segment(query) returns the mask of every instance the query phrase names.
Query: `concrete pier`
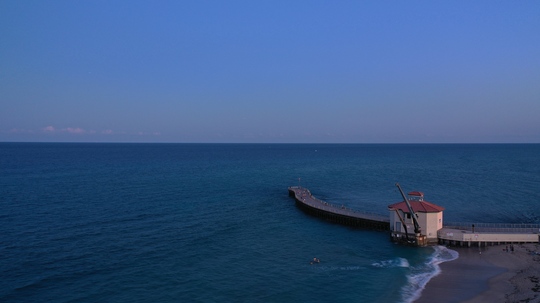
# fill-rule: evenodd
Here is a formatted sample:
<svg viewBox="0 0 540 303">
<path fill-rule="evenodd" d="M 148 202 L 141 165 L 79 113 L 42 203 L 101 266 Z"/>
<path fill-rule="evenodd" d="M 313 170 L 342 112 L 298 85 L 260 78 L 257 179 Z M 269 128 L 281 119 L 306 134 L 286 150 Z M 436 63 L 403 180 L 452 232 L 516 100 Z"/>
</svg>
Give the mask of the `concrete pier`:
<svg viewBox="0 0 540 303">
<path fill-rule="evenodd" d="M 308 213 L 326 220 L 344 225 L 360 227 L 378 230 L 389 230 L 389 218 L 385 216 L 357 211 L 341 206 L 337 206 L 313 197 L 310 191 L 304 187 L 294 186 L 288 188 L 290 196 L 295 197 L 296 205 L 303 210 Z"/>
<path fill-rule="evenodd" d="M 452 228 L 453 227 L 444 227 L 438 231 L 439 244 L 448 245 L 473 247 L 488 246 L 506 244 L 531 243 L 540 243 L 538 227 L 525 230 L 521 228 L 510 229 L 506 229 L 503 231 L 494 230 L 492 231 L 488 230 L 476 231 Z"/>
<path fill-rule="evenodd" d="M 418 246 L 423 246 L 427 244 L 435 244 L 471 247 L 479 247 L 483 246 L 525 243 L 540 243 L 540 224 L 489 224 L 481 223 L 476 225 L 467 223 L 455 224 L 444 224 L 437 232 L 437 239 L 433 238 L 434 242 L 426 241 L 420 241 L 423 243 L 417 243 Z M 308 189 L 298 186 L 288 187 L 289 195 L 295 198 L 296 205 L 307 213 L 335 223 L 351 226 L 380 230 L 390 230 L 390 217 L 350 209 L 343 206 L 337 206 L 315 198 Z M 405 234 L 394 231 L 391 234 L 392 240 L 398 242 L 405 238 Z"/>
</svg>

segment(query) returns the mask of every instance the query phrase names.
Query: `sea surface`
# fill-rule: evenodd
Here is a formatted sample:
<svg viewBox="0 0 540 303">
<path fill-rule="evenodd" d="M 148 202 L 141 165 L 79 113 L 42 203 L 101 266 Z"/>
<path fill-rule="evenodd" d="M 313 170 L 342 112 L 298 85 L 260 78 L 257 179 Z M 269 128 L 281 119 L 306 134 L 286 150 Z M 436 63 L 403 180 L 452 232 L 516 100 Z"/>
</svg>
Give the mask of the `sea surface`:
<svg viewBox="0 0 540 303">
<path fill-rule="evenodd" d="M 421 144 L 396 145 L 276 144 L 126 144 L 0 143 L 0 302 L 410 302 L 417 297 L 428 280 L 439 272 L 438 263 L 458 257 L 457 253 L 442 246 L 415 248 L 392 244 L 387 233 L 346 227 L 309 216 L 296 207 L 287 190 L 289 186 L 300 185 L 306 187 L 318 198 L 355 209 L 387 215 L 387 205 L 403 200 L 394 183 L 399 182 L 405 191 L 423 191 L 426 200 L 445 207 L 444 220 L 458 222 L 540 223 L 540 144 L 509 145 Z M 316 256 L 322 263 L 309 265 Z"/>
</svg>

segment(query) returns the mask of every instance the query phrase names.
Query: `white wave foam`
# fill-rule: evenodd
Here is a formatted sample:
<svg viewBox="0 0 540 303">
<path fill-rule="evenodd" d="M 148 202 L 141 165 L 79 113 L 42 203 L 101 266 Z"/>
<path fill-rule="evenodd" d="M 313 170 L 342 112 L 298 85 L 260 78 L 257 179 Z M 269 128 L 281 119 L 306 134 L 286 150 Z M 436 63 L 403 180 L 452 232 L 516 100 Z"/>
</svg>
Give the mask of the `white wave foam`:
<svg viewBox="0 0 540 303">
<path fill-rule="evenodd" d="M 428 260 L 425 265 L 418 268 L 413 268 L 411 273 L 407 275 L 408 284 L 402 288 L 402 294 L 403 302 L 411 303 L 420 297 L 421 293 L 429 281 L 430 280 L 441 272 L 439 264 L 445 262 L 454 260 L 459 257 L 459 252 L 451 250 L 443 246 L 435 246 L 434 249 L 435 250 Z"/>
<path fill-rule="evenodd" d="M 410 266 L 408 260 L 404 258 L 395 258 L 397 259 L 387 260 L 372 263 L 372 266 L 382 268 L 402 267 L 406 268 Z"/>
<path fill-rule="evenodd" d="M 399 258 L 399 267 L 403 267 L 407 268 L 411 266 L 410 265 L 407 259 L 403 258 Z"/>
</svg>

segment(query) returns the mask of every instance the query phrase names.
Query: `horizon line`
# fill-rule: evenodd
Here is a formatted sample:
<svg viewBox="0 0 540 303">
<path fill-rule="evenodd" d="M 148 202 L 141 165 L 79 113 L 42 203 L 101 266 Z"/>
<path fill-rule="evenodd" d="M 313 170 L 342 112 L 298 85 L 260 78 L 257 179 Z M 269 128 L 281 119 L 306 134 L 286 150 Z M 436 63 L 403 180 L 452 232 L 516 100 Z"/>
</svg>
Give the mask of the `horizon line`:
<svg viewBox="0 0 540 303">
<path fill-rule="evenodd" d="M 315 144 L 324 145 L 531 145 L 540 144 L 539 142 L 461 142 L 381 142 L 377 143 L 373 142 L 369 143 L 365 142 L 305 142 L 124 142 L 106 141 L 102 142 L 90 141 L 84 142 L 86 141 L 0 141 L 0 144 L 205 144 L 212 145 L 210 144 L 221 145 L 231 144 L 238 145 L 311 145 Z"/>
</svg>

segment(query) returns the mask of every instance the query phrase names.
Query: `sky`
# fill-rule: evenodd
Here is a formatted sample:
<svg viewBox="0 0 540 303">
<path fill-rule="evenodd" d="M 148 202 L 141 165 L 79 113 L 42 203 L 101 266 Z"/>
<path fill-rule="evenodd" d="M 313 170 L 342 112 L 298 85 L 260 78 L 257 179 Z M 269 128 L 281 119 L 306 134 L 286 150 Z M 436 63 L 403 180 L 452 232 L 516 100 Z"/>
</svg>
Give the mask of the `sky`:
<svg viewBox="0 0 540 303">
<path fill-rule="evenodd" d="M 201 143 L 540 143 L 540 1 L 269 1 L 135 1 L 32 1 L 2 0 L 0 4 L 0 142 L 156 142 Z"/>
</svg>

